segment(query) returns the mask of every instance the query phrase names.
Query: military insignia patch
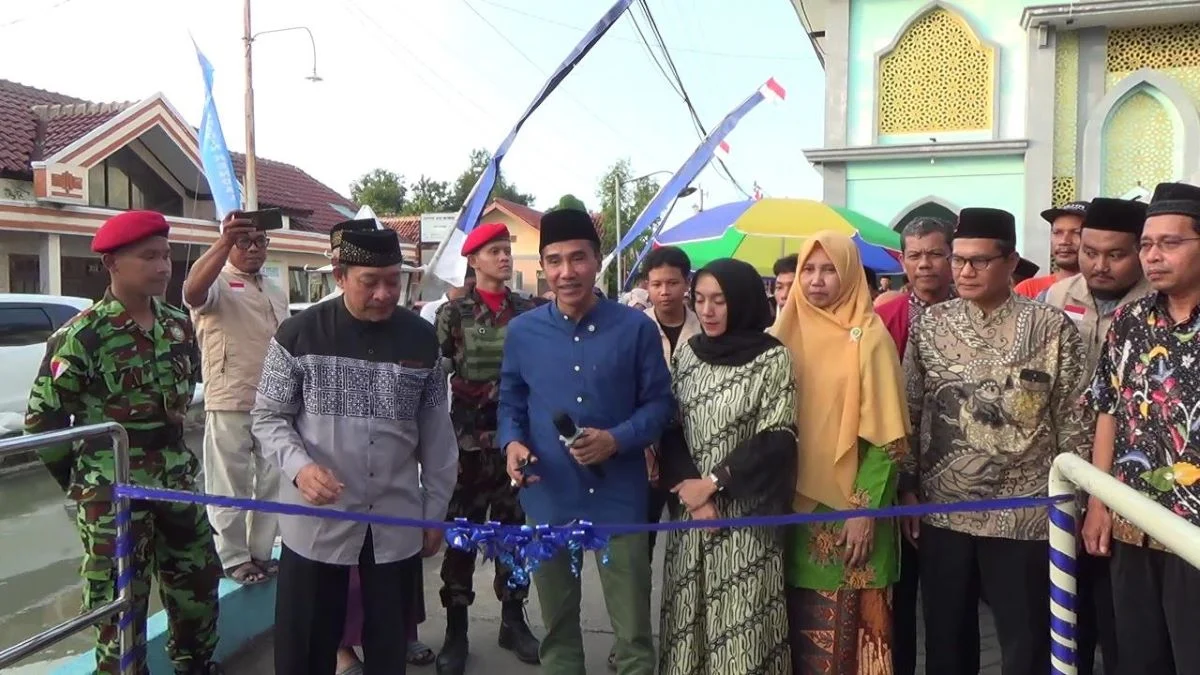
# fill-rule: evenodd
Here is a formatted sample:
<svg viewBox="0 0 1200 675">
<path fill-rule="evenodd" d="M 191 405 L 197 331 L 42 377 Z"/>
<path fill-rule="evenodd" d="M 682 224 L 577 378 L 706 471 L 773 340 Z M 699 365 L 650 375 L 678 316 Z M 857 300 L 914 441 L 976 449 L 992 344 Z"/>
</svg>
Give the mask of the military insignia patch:
<svg viewBox="0 0 1200 675">
<path fill-rule="evenodd" d="M 67 360 L 59 356 L 55 356 L 50 360 L 49 369 L 53 380 L 57 380 L 61 376 L 67 372 L 69 368 L 69 364 Z"/>
<path fill-rule="evenodd" d="M 170 329 L 170 333 L 172 338 L 177 341 L 182 341 L 184 338 L 184 333 L 182 329 L 177 325 L 172 325 Z"/>
</svg>

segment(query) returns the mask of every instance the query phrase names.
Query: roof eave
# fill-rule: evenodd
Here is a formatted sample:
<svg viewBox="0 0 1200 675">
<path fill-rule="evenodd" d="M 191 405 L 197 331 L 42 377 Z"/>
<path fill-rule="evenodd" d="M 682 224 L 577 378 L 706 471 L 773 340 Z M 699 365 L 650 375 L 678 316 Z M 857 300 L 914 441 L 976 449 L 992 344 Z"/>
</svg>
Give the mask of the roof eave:
<svg viewBox="0 0 1200 675">
<path fill-rule="evenodd" d="M 824 53 L 817 41 L 819 36 L 824 37 L 825 25 L 817 26 L 812 25 L 809 12 L 805 11 L 805 6 L 812 7 L 821 7 L 820 16 L 824 16 L 824 11 L 828 4 L 828 0 L 791 0 L 792 5 L 810 42 L 817 59 L 823 70 L 825 66 Z"/>
<path fill-rule="evenodd" d="M 1028 139 L 971 141 L 935 143 L 880 145 L 834 148 L 809 149 L 802 151 L 809 162 L 819 166 L 824 164 L 876 160 L 928 159 L 944 157 L 1023 155 L 1029 146 Z"/>
</svg>

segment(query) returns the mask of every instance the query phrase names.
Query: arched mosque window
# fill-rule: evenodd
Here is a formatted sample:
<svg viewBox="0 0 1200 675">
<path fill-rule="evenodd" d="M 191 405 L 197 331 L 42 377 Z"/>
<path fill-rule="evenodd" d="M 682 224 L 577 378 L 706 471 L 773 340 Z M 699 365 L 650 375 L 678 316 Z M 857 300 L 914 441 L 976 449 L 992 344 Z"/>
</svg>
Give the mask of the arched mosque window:
<svg viewBox="0 0 1200 675">
<path fill-rule="evenodd" d="M 1104 167 L 1101 194 L 1107 196 L 1119 196 L 1143 186 L 1152 186 L 1173 180 L 1179 174 L 1176 158 L 1176 144 L 1183 142 L 1169 101 L 1164 101 L 1152 87 L 1143 85 L 1131 91 L 1113 111 L 1105 126 L 1102 138 Z"/>
<path fill-rule="evenodd" d="M 892 47 L 881 53 L 878 65 L 878 134 L 887 135 L 949 131 L 974 131 L 991 129 L 995 123 L 996 49 L 978 37 L 964 19 L 938 3 L 916 16 L 902 32 Z"/>
</svg>

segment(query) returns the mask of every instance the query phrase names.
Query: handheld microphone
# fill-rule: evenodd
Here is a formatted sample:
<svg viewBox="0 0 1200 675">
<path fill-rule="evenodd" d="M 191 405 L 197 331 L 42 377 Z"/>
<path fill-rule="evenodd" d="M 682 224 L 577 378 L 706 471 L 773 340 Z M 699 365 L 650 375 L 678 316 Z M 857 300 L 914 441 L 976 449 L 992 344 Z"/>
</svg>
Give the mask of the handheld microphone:
<svg viewBox="0 0 1200 675">
<path fill-rule="evenodd" d="M 554 416 L 553 421 L 556 429 L 560 435 L 560 440 L 569 448 L 579 439 L 582 433 L 570 416 L 564 412 L 560 412 Z M 589 470 L 598 478 L 604 479 L 605 475 L 603 467 L 599 465 L 586 465 Z"/>
</svg>

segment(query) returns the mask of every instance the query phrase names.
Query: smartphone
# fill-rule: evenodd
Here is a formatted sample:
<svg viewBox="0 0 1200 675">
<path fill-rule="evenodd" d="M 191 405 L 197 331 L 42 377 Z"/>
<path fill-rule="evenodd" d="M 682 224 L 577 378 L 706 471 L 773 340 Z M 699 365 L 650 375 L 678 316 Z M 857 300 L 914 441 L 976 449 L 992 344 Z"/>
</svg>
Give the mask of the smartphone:
<svg viewBox="0 0 1200 675">
<path fill-rule="evenodd" d="M 282 212 L 277 208 L 262 209 L 264 210 L 243 212 L 241 216 L 246 219 L 251 220 L 255 228 L 260 231 L 266 231 L 282 229 L 283 227 Z"/>
</svg>

